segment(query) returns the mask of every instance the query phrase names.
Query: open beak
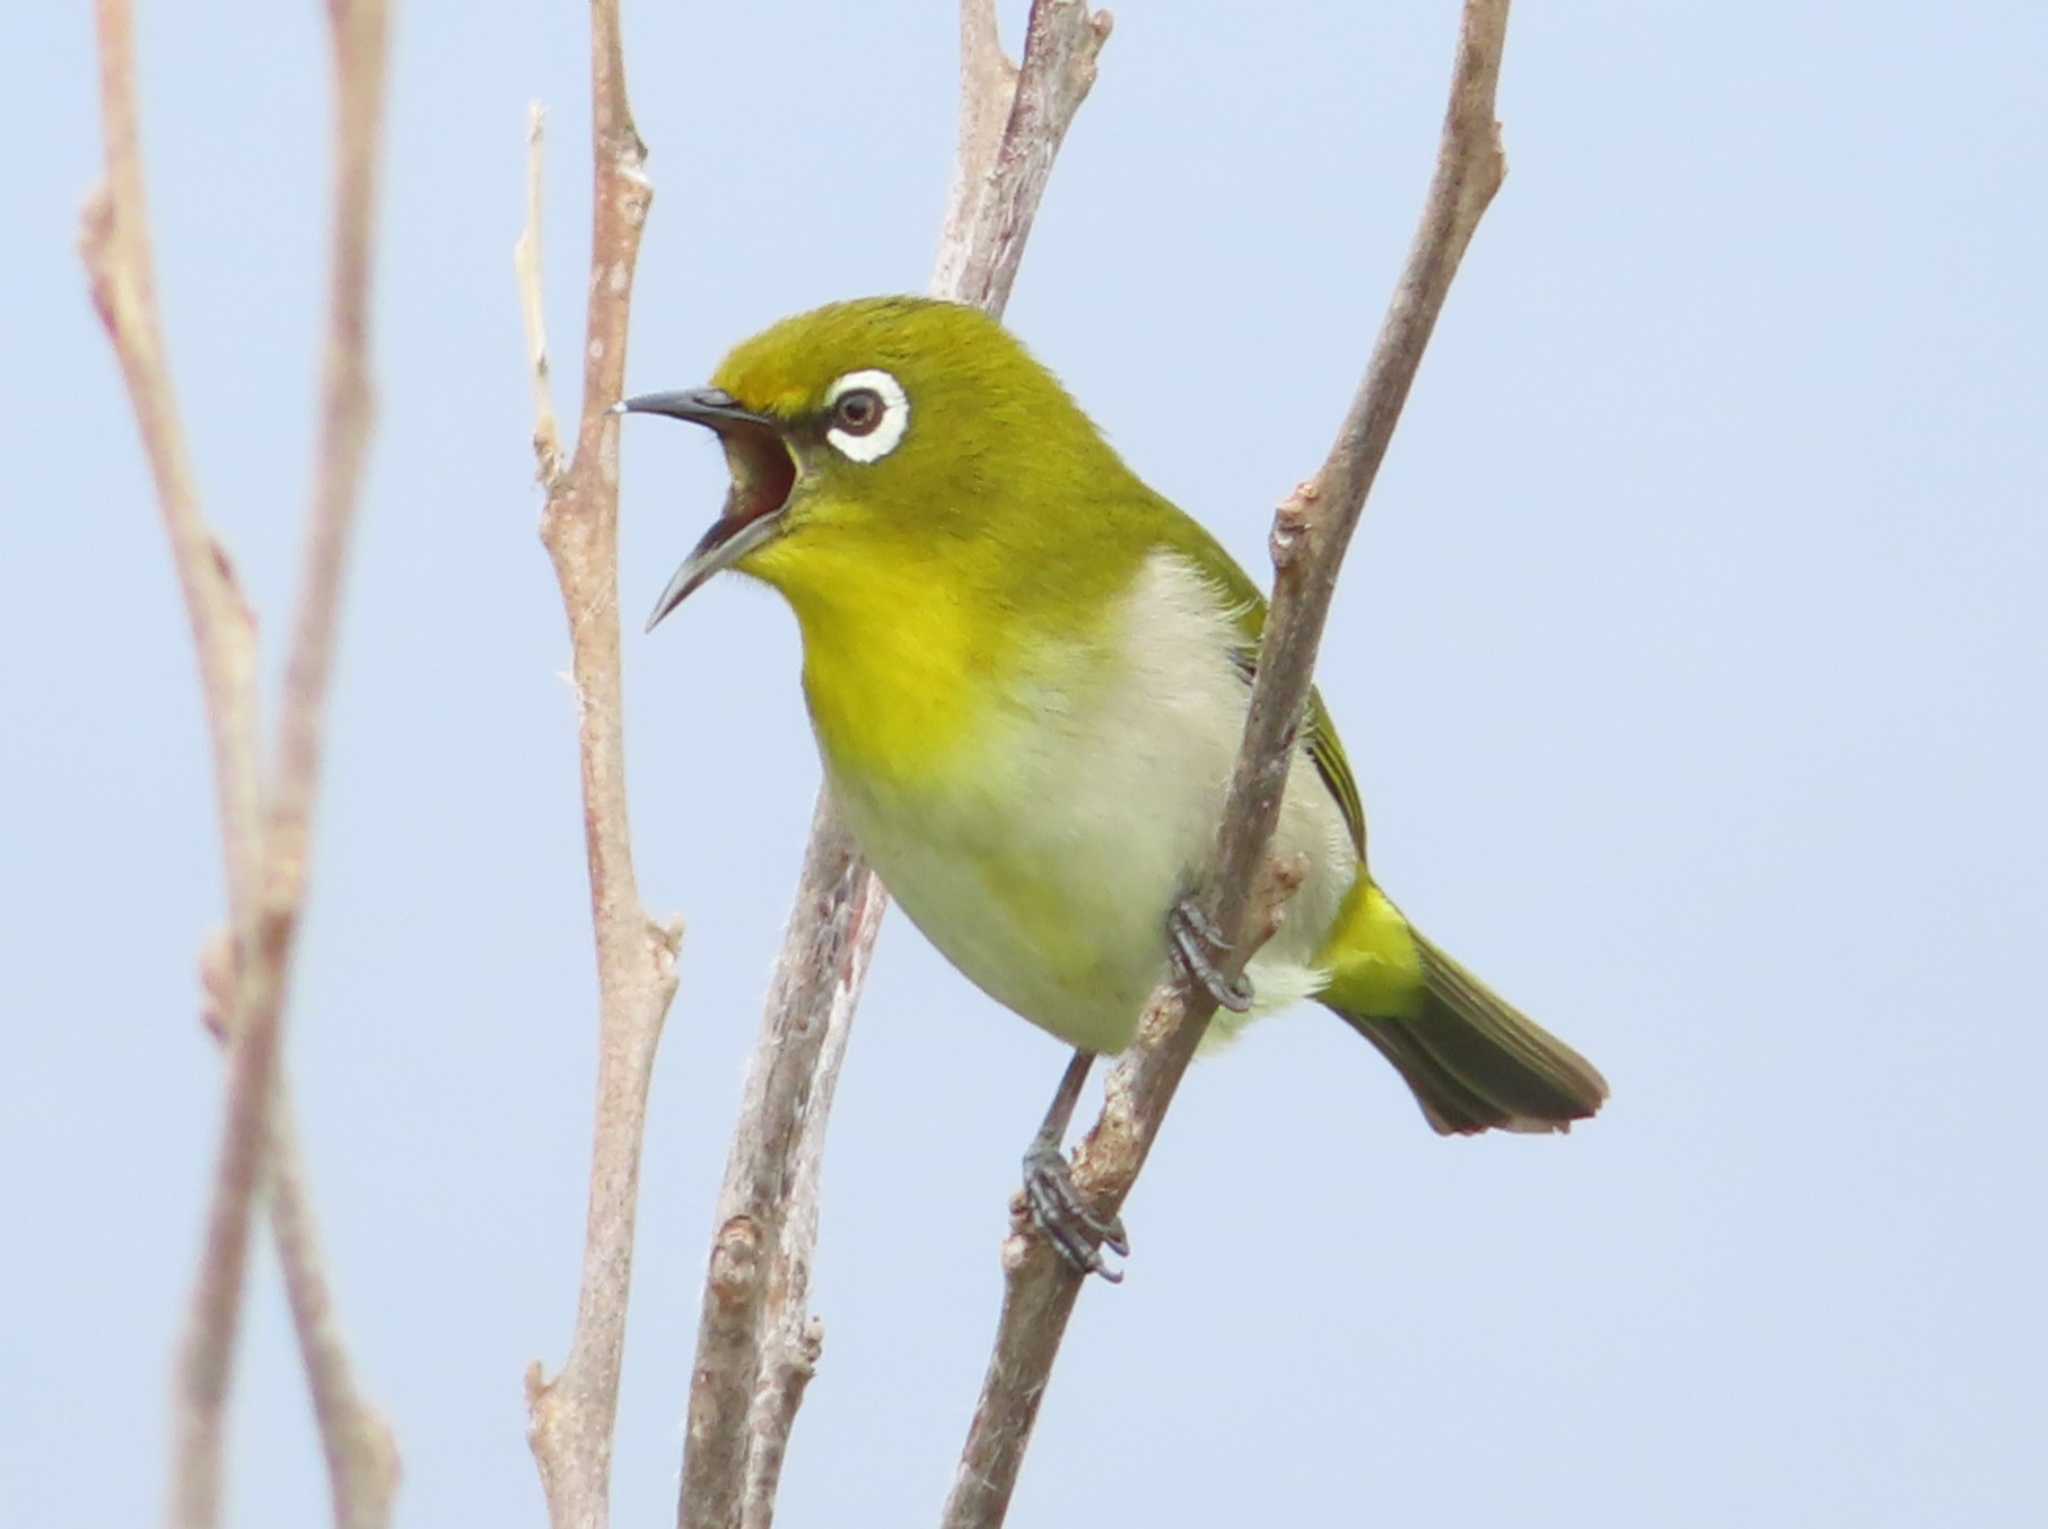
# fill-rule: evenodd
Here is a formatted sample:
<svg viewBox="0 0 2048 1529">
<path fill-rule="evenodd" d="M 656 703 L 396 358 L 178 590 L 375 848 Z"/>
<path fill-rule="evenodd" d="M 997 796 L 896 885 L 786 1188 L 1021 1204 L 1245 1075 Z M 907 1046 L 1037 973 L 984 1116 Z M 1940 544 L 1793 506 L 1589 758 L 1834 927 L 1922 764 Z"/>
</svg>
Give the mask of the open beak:
<svg viewBox="0 0 2048 1529">
<path fill-rule="evenodd" d="M 721 513 L 665 587 L 646 625 L 648 632 L 713 574 L 732 566 L 779 533 L 797 469 L 777 420 L 745 409 L 731 395 L 713 388 L 639 395 L 615 404 L 613 412 L 659 414 L 703 425 L 721 437 L 733 482 Z"/>
</svg>

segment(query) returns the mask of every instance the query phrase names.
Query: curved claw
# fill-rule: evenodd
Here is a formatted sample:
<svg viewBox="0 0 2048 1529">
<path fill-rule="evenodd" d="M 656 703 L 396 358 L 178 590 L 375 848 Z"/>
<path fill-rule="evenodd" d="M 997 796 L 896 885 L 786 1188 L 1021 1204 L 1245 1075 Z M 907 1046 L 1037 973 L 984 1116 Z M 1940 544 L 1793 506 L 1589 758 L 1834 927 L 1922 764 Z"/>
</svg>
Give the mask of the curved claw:
<svg viewBox="0 0 2048 1529">
<path fill-rule="evenodd" d="M 1168 952 L 1181 972 L 1203 988 L 1220 1007 L 1239 1014 L 1247 1013 L 1253 1004 L 1254 990 L 1245 975 L 1226 980 L 1216 962 L 1228 950 L 1219 934 L 1191 897 L 1183 897 L 1175 903 L 1168 916 Z"/>
<path fill-rule="evenodd" d="M 1090 1211 L 1073 1184 L 1069 1162 L 1054 1143 L 1035 1142 L 1023 1157 L 1023 1187 L 1034 1225 L 1063 1260 L 1085 1277 L 1094 1272 L 1110 1283 L 1121 1283 L 1124 1274 L 1106 1263 L 1101 1252 L 1105 1246 L 1122 1258 L 1131 1251 L 1120 1216 L 1104 1221 Z"/>
</svg>

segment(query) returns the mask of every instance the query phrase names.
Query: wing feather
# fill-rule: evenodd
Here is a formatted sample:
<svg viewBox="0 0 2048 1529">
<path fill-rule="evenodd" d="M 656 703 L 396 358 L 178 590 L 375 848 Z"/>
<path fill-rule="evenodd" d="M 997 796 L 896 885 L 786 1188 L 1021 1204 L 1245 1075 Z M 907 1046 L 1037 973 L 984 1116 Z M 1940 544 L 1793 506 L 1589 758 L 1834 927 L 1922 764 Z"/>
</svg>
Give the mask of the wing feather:
<svg viewBox="0 0 2048 1529">
<path fill-rule="evenodd" d="M 1252 579 L 1205 529 L 1186 515 L 1171 511 L 1166 527 L 1175 550 L 1195 563 L 1223 591 L 1232 608 L 1234 622 L 1245 644 L 1232 654 L 1232 662 L 1249 687 L 1256 673 L 1257 659 L 1268 608 L 1267 600 Z M 1353 843 L 1362 862 L 1366 854 L 1366 826 L 1360 794 L 1332 721 L 1318 691 L 1312 688 L 1306 714 L 1304 746 L 1319 776 L 1341 809 Z"/>
</svg>

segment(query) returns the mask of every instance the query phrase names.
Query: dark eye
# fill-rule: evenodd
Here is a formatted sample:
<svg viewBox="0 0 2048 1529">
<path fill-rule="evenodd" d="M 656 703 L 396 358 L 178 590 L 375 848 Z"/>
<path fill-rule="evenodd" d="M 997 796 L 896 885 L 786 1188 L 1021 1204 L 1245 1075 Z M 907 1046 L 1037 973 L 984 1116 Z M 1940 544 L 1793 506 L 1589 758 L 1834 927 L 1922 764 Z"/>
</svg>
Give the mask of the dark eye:
<svg viewBox="0 0 2048 1529">
<path fill-rule="evenodd" d="M 835 402 L 833 409 L 833 420 L 836 428 L 856 437 L 866 436 L 875 430 L 883 418 L 885 406 L 880 394 L 872 389 L 861 388 L 848 391 Z"/>
</svg>

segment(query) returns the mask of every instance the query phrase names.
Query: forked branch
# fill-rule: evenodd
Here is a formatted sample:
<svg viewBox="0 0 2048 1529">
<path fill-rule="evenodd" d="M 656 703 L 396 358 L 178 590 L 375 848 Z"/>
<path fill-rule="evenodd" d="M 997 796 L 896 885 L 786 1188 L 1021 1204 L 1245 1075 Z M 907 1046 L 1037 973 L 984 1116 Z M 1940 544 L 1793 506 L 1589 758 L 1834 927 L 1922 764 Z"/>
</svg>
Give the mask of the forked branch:
<svg viewBox="0 0 2048 1529">
<path fill-rule="evenodd" d="M 687 1529 L 767 1529 L 800 1387 L 816 1363 L 823 1331 L 807 1307 L 825 1132 L 839 1065 L 886 903 L 886 894 L 821 794 L 721 1190 L 691 1385 L 678 1523 Z M 1002 312 L 1057 150 L 1095 77 L 1096 60 L 1112 20 L 1078 0 L 1035 0 L 1020 69 L 1001 53 L 992 0 L 963 0 L 959 147 L 931 290 L 937 296 Z"/>
<path fill-rule="evenodd" d="M 137 121 L 132 13 L 127 0 L 99 0 L 98 22 L 107 179 L 87 207 L 82 250 L 96 304 L 122 367 L 152 470 L 196 646 L 211 738 L 233 934 L 201 962 L 230 1052 L 223 1132 L 211 1192 L 201 1266 L 176 1367 L 170 1521 L 196 1529 L 220 1520 L 225 1412 L 245 1295 L 251 1221 L 266 1190 L 330 1473 L 336 1522 L 353 1529 L 387 1523 L 396 1480 L 396 1454 L 387 1428 L 362 1400 L 332 1321 L 278 1063 L 289 966 L 303 905 L 326 705 L 349 538 L 357 508 L 371 413 L 367 360 L 370 273 L 385 80 L 386 32 L 384 0 L 329 0 L 336 84 L 333 250 L 315 483 L 270 790 L 262 791 L 256 705 L 254 620 L 224 550 L 204 521 L 180 428 L 155 299 Z"/>
</svg>

